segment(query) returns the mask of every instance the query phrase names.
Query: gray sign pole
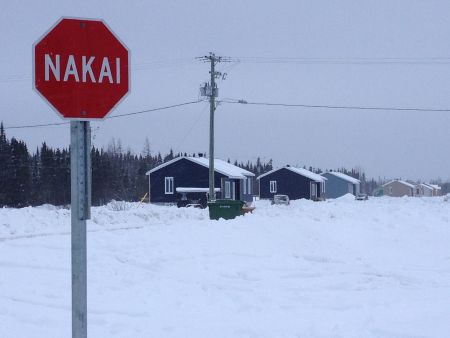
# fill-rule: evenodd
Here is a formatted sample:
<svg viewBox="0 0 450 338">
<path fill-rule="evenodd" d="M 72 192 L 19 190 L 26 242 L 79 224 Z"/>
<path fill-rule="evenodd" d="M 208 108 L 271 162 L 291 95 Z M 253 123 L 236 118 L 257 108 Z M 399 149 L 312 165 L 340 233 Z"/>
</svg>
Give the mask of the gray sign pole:
<svg viewBox="0 0 450 338">
<path fill-rule="evenodd" d="M 91 144 L 91 135 L 89 122 L 81 121 L 71 121 L 70 125 L 71 133 L 71 144 L 70 148 L 71 162 L 71 252 L 72 274 L 72 338 L 87 338 L 87 263 L 86 220 L 90 218 L 91 194 L 91 158 L 90 154 Z"/>
</svg>

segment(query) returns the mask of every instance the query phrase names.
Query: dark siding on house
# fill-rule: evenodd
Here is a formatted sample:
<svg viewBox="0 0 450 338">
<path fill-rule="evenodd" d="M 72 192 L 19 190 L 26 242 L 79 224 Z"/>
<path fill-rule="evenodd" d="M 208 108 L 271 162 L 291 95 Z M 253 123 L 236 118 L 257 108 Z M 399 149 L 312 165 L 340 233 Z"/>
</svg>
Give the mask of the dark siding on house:
<svg viewBox="0 0 450 338">
<path fill-rule="evenodd" d="M 246 180 L 239 180 L 241 194 L 240 197 L 241 200 L 247 202 L 252 202 L 253 200 L 253 191 L 255 182 L 254 177 L 248 175 Z M 248 191 L 248 183 L 247 181 L 248 180 L 251 180 L 251 191 Z M 246 194 L 244 194 L 243 184 L 247 184 L 246 190 Z"/>
<path fill-rule="evenodd" d="M 303 198 L 310 199 L 310 183 L 313 182 L 316 184 L 318 197 L 321 197 L 320 184 L 308 178 L 293 172 L 291 170 L 284 168 L 280 169 L 259 179 L 260 189 L 260 198 L 265 199 L 272 199 L 274 194 L 281 194 L 288 195 L 291 200 L 299 199 Z M 277 193 L 270 193 L 270 181 L 277 181 Z"/>
<path fill-rule="evenodd" d="M 192 187 L 207 188 L 209 185 L 209 171 L 206 167 L 183 158 L 150 174 L 150 201 L 153 203 L 175 203 L 182 196 L 175 191 L 177 187 Z M 165 177 L 174 177 L 174 194 L 165 194 Z M 221 188 L 221 179 L 225 176 L 215 171 L 215 188 Z M 218 193 L 218 198 L 220 198 L 220 193 Z"/>
<path fill-rule="evenodd" d="M 245 202 L 252 202 L 253 200 L 253 195 L 252 190 L 249 194 L 247 187 L 246 190 L 246 194 L 244 194 L 244 191 L 243 184 L 248 184 L 247 182 L 242 179 L 236 179 L 224 178 L 222 184 L 222 186 L 223 198 L 227 198 L 225 196 L 225 182 L 230 182 L 230 186 L 232 190 L 232 185 L 234 181 L 235 185 L 235 199 L 237 200 L 241 200 Z M 254 178 L 250 176 L 247 176 L 247 180 L 248 179 L 252 180 L 251 187 L 253 191 L 254 179 Z M 231 199 L 233 196 L 231 191 L 231 193 Z"/>
</svg>

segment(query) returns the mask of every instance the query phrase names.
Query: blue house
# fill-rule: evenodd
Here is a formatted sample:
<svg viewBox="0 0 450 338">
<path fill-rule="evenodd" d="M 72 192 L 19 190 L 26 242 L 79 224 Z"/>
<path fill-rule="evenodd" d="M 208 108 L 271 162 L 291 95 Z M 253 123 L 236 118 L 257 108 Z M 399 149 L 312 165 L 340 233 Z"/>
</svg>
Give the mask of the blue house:
<svg viewBox="0 0 450 338">
<path fill-rule="evenodd" d="M 360 181 L 357 179 L 345 174 L 338 172 L 326 172 L 321 175 L 327 179 L 326 194 L 326 198 L 337 198 L 345 195 L 349 193 L 356 196 L 360 191 Z"/>
<path fill-rule="evenodd" d="M 302 168 L 298 168 L 290 166 L 286 166 L 279 169 L 275 169 L 264 174 L 258 177 L 260 196 L 261 199 L 272 199 L 274 195 L 279 194 L 287 195 L 292 200 L 304 198 L 314 200 L 320 200 L 324 198 L 325 186 L 326 178 L 322 176 Z"/>
<path fill-rule="evenodd" d="M 197 200 L 204 204 L 206 203 L 209 184 L 209 159 L 205 157 L 178 157 L 149 170 L 146 174 L 149 180 L 149 199 L 151 203 L 171 204 L 175 204 L 184 199 Z M 214 160 L 216 198 L 239 200 L 246 202 L 253 202 L 253 186 L 254 174 L 246 170 L 219 159 Z"/>
</svg>

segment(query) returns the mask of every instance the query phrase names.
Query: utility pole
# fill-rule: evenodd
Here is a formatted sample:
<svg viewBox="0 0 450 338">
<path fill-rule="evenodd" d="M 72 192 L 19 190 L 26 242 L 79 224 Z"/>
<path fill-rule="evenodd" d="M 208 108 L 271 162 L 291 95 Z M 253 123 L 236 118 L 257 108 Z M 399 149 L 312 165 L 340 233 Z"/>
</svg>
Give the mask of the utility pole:
<svg viewBox="0 0 450 338">
<path fill-rule="evenodd" d="M 209 146 L 209 201 L 215 201 L 215 186 L 214 181 L 215 183 L 214 172 L 214 123 L 215 101 L 216 86 L 215 83 L 215 67 L 216 59 L 215 55 L 211 53 L 209 57 L 211 69 L 210 72 L 211 83 L 210 106 L 210 123 Z"/>
<path fill-rule="evenodd" d="M 222 57 L 217 57 L 214 53 L 210 52 L 211 53 L 207 56 L 196 58 L 202 61 L 210 63 L 210 83 L 205 83 L 201 86 L 200 91 L 200 95 L 209 97 L 210 107 L 210 120 L 209 143 L 209 191 L 208 202 L 215 201 L 214 172 L 214 114 L 216 107 L 215 98 L 218 97 L 218 89 L 215 80 L 218 77 L 222 76 L 222 73 L 215 71 L 215 65 L 220 62 L 227 61 Z"/>
</svg>

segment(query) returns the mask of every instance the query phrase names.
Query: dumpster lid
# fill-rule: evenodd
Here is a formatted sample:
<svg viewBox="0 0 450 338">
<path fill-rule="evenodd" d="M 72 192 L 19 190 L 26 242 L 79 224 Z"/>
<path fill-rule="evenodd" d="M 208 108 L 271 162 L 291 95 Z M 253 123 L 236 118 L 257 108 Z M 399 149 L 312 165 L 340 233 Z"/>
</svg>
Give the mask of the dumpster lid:
<svg viewBox="0 0 450 338">
<path fill-rule="evenodd" d="M 195 192 L 205 192 L 205 193 L 209 192 L 209 188 L 191 187 L 177 187 L 176 190 L 176 192 L 182 193 Z M 215 193 L 216 192 L 220 192 L 220 188 L 214 188 Z"/>
</svg>

